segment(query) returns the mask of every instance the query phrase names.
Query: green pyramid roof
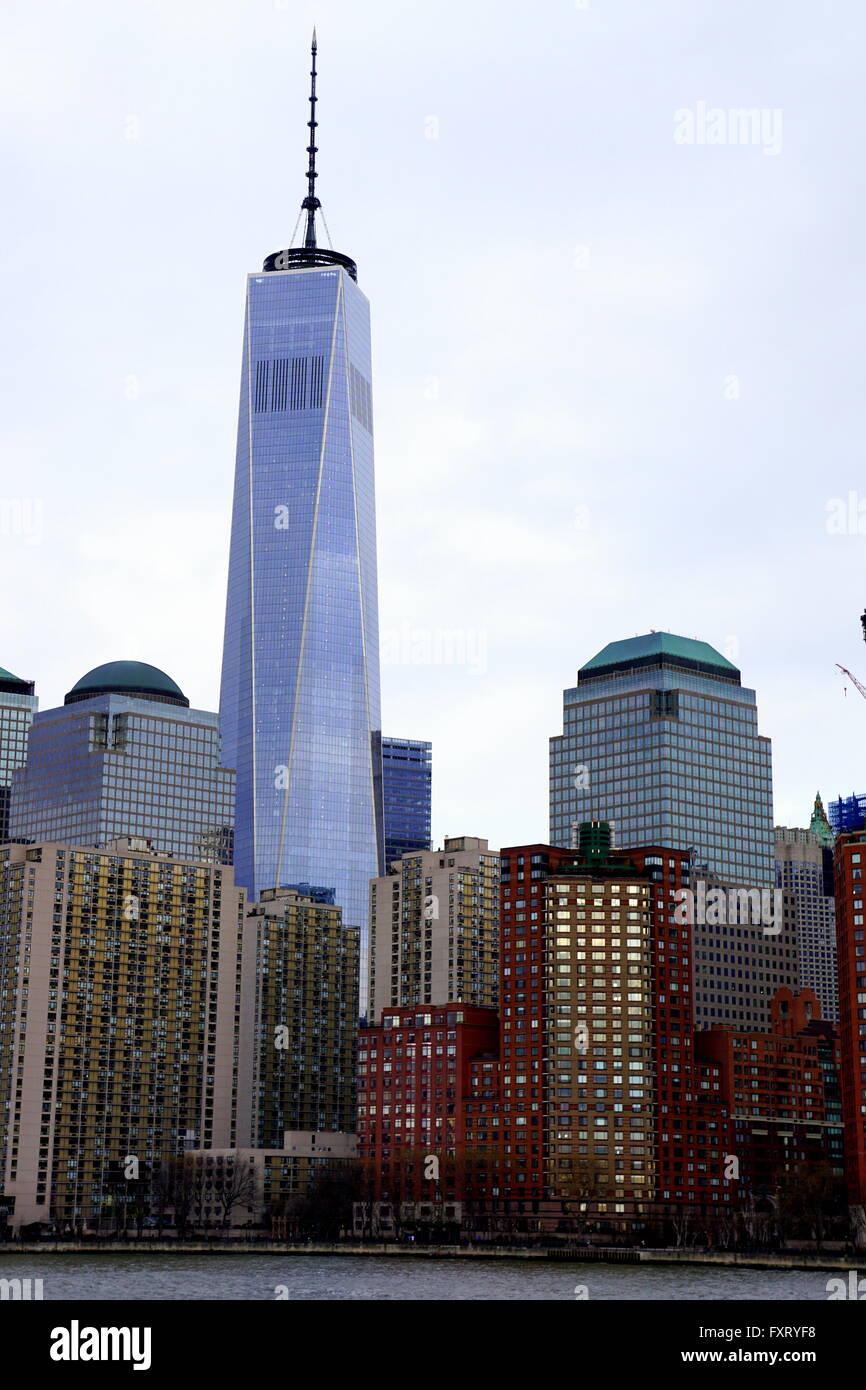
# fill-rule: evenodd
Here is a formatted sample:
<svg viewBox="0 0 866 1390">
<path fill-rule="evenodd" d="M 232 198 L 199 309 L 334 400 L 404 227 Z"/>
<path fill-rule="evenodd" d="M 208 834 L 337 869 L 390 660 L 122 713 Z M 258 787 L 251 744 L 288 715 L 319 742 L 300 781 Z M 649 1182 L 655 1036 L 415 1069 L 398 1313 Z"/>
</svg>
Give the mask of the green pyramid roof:
<svg viewBox="0 0 866 1390">
<path fill-rule="evenodd" d="M 666 660 L 670 664 L 686 663 L 690 666 L 718 671 L 729 678 L 739 678 L 739 669 L 707 643 L 665 632 L 654 632 L 645 635 L 610 643 L 580 669 L 579 674 L 595 674 L 612 667 L 619 668 L 636 664 L 647 665 L 654 659 Z"/>
</svg>

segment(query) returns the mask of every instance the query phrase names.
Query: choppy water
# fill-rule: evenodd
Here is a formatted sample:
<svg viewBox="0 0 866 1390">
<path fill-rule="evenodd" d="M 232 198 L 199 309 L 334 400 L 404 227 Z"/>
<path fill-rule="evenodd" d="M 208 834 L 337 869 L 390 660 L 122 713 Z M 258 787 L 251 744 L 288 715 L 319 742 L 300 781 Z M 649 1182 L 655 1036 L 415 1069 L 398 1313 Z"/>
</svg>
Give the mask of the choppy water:
<svg viewBox="0 0 866 1390">
<path fill-rule="evenodd" d="M 582 1297 L 597 1300 L 827 1300 L 827 1280 L 835 1276 L 826 1271 L 770 1271 L 704 1267 L 612 1265 L 492 1259 L 484 1260 L 296 1254 L 200 1255 L 23 1255 L 9 1258 L 0 1253 L 0 1277 L 42 1279 L 45 1300 L 273 1300 L 279 1297 L 294 1301 L 399 1300 L 526 1300 L 567 1301 Z"/>
</svg>

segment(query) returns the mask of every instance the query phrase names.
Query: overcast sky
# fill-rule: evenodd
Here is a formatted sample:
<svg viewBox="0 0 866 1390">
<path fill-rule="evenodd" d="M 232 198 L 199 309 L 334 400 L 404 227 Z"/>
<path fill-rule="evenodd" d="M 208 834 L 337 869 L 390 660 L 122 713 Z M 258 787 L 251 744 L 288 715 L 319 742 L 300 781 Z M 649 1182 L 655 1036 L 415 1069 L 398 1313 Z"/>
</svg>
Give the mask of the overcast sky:
<svg viewBox="0 0 866 1390">
<path fill-rule="evenodd" d="M 347 0 L 148 0 L 148 4 L 6 0 L 0 27 L 0 139 L 3 169 L 0 484 L 1 665 L 36 682 L 42 708 L 52 707 L 89 667 L 126 657 L 167 669 L 198 708 L 217 708 L 246 275 L 289 240 L 304 190 L 309 32 L 319 27 L 319 192 L 335 247 L 353 256 L 372 305 L 384 731 L 434 741 L 434 834 L 482 834 L 495 846 L 547 838 L 547 737 L 561 731 L 562 691 L 605 642 L 660 628 L 704 639 L 734 659 L 758 695 L 760 730 L 773 739 L 776 820 L 806 825 L 813 795 L 866 790 L 866 704 L 833 666 L 839 661 L 866 680 L 859 616 L 866 603 L 866 472 L 863 443 L 866 102 L 863 83 L 865 16 L 858 0 L 496 0 L 426 4 Z M 754 108 L 754 124 L 729 115 Z"/>
</svg>

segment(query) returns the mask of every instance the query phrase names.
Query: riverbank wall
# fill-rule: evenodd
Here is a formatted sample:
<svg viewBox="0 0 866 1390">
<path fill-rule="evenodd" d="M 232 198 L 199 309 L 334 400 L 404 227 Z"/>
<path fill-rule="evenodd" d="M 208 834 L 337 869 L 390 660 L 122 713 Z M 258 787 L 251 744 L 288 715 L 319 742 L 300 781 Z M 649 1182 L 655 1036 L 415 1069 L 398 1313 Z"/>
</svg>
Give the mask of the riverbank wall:
<svg viewBox="0 0 866 1390">
<path fill-rule="evenodd" d="M 666 1264 L 735 1267 L 754 1269 L 856 1271 L 866 1273 L 866 1252 L 843 1254 L 794 1251 L 746 1253 L 735 1251 L 701 1251 L 673 1249 L 636 1249 L 585 1247 L 532 1247 L 476 1245 L 420 1245 L 413 1243 L 342 1243 L 228 1239 L 180 1241 L 146 1237 L 121 1241 L 97 1240 L 67 1240 L 13 1241 L 0 1244 L 0 1264 L 28 1255 L 164 1255 L 261 1255 L 296 1256 L 393 1257 L 413 1259 L 538 1260 L 575 1264 L 590 1263 Z"/>
</svg>

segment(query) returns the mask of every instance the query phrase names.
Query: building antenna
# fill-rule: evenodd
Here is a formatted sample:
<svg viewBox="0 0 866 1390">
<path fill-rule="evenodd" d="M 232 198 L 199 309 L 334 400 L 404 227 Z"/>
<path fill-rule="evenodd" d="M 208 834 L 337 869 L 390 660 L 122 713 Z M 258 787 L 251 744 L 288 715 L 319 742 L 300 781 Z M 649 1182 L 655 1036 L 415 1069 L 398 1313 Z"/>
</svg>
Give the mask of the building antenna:
<svg viewBox="0 0 866 1390">
<path fill-rule="evenodd" d="M 311 51 L 312 58 L 310 104 L 310 118 L 308 125 L 310 132 L 310 142 L 307 148 L 308 158 L 307 178 L 308 182 L 308 193 L 302 203 L 302 211 L 306 211 L 306 229 L 304 243 L 306 249 L 316 249 L 315 215 L 322 205 L 315 192 L 316 170 L 316 156 L 317 150 L 316 137 L 317 122 L 316 117 L 316 66 L 317 44 L 316 31 L 314 27 L 312 36 Z"/>
<path fill-rule="evenodd" d="M 316 162 L 317 152 L 317 36 L 315 27 L 312 32 L 308 131 L 307 155 L 308 163 L 306 172 L 307 192 L 301 203 L 289 247 L 275 252 L 265 258 L 263 268 L 264 272 L 278 272 L 324 266 L 341 267 L 357 283 L 357 265 L 351 258 L 334 249 L 330 234 L 316 190 L 317 171 Z M 318 245 L 316 215 L 320 213 L 329 249 Z M 303 218 L 304 228 L 298 245 L 294 244 Z"/>
</svg>

